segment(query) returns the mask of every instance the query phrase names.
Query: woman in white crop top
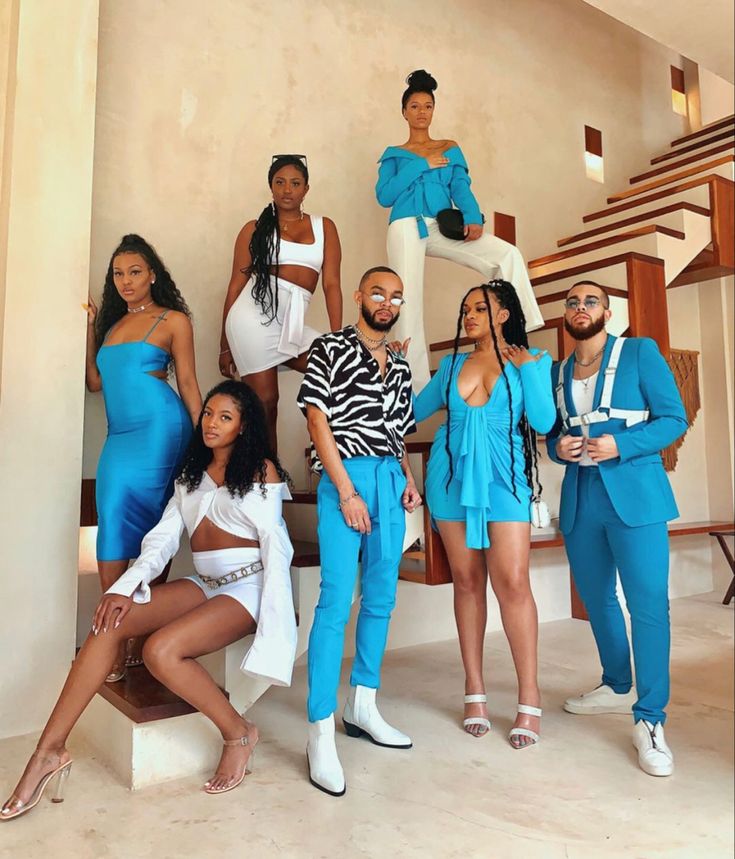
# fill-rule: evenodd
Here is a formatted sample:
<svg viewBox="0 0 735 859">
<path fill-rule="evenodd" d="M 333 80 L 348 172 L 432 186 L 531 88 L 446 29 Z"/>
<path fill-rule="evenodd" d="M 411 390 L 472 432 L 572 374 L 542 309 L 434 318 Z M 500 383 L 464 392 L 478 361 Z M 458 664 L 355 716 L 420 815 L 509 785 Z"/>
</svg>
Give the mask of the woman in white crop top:
<svg viewBox="0 0 735 859">
<path fill-rule="evenodd" d="M 281 514 L 282 500 L 289 497 L 285 473 L 269 450 L 263 409 L 254 393 L 242 382 L 224 381 L 209 393 L 176 483 L 176 489 L 159 522 L 144 538 L 140 557 L 103 596 L 95 612 L 92 630 L 79 652 L 56 705 L 18 785 L 0 812 L 0 820 L 12 819 L 34 808 L 51 782 L 58 800 L 72 764 L 65 740 L 109 672 L 121 642 L 132 636 L 150 635 L 143 648 L 144 664 L 161 682 L 210 718 L 221 732 L 225 745 L 216 773 L 203 787 L 207 793 L 220 793 L 236 787 L 250 771 L 259 729 L 240 715 L 196 658 L 214 652 L 255 632 L 255 638 L 241 665 L 242 670 L 280 685 L 290 684 L 296 646 L 296 626 L 290 579 L 291 545 Z M 187 527 L 197 576 L 149 587 L 178 549 L 183 527 Z"/>
<path fill-rule="evenodd" d="M 219 364 L 221 374 L 234 379 L 236 372 L 252 387 L 263 403 L 270 432 L 272 450 L 277 451 L 276 429 L 278 396 L 277 370 L 280 365 L 305 372 L 309 348 L 319 332 L 305 325 L 305 316 L 321 271 L 330 328 L 334 332 L 342 327 L 342 299 L 340 281 L 341 248 L 336 227 L 329 218 L 303 213 L 302 202 L 308 190 L 308 171 L 305 157 L 298 155 L 275 155 L 267 176 L 273 199 L 256 221 L 248 221 L 241 230 L 235 244 L 232 273 L 224 304 Z"/>
</svg>

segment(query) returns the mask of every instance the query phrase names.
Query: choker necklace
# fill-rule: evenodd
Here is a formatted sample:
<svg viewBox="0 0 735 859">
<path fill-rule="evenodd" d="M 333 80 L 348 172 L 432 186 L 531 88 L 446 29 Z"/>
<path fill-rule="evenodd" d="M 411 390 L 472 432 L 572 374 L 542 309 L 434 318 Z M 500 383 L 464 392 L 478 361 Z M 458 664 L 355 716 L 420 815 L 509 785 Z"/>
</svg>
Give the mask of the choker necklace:
<svg viewBox="0 0 735 859">
<path fill-rule="evenodd" d="M 153 305 L 153 300 L 147 304 L 136 308 L 132 308 L 128 307 L 127 310 L 128 313 L 138 313 L 142 312 Z"/>
<path fill-rule="evenodd" d="M 381 338 L 376 339 L 371 338 L 365 334 L 355 324 L 354 328 L 359 338 L 370 352 L 376 351 L 387 343 L 387 338 L 384 334 Z M 371 343 L 376 345 L 370 345 Z"/>
<path fill-rule="evenodd" d="M 600 350 L 587 362 L 583 362 L 578 356 L 575 349 L 575 357 L 576 361 L 580 366 L 585 367 L 591 366 L 600 356 L 603 352 L 607 343 L 605 342 Z"/>
</svg>

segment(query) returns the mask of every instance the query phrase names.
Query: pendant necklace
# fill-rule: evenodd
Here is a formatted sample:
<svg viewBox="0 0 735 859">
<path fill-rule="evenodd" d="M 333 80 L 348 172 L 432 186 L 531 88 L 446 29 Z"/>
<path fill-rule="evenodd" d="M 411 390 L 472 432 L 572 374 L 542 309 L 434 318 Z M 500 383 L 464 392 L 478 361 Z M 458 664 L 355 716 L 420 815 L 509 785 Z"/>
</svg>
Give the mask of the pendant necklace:
<svg viewBox="0 0 735 859">
<path fill-rule="evenodd" d="M 127 310 L 128 313 L 138 313 L 142 312 L 153 305 L 153 300 L 147 304 L 136 308 L 132 308 L 128 307 Z"/>
</svg>

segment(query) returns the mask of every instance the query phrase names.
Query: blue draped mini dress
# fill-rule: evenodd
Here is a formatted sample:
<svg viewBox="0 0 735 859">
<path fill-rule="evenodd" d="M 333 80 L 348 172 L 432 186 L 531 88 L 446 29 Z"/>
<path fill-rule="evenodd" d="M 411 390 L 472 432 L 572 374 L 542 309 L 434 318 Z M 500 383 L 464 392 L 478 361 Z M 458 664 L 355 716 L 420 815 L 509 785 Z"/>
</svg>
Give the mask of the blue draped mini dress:
<svg viewBox="0 0 735 859">
<path fill-rule="evenodd" d="M 524 473 L 523 443 L 518 424 L 524 412 L 532 428 L 544 434 L 554 425 L 556 414 L 550 377 L 552 360 L 547 353 L 537 361 L 524 363 L 519 369 L 507 362 L 503 371 L 511 391 L 512 411 L 509 407 L 508 388 L 502 378 L 498 378 L 485 404 L 477 406 L 470 405 L 458 394 L 457 379 L 469 353 L 457 354 L 453 372 L 451 355 L 444 357 L 435 376 L 414 400 L 414 415 L 418 423 L 447 405 L 447 385 L 451 371 L 449 390 L 449 419 L 440 426 L 434 438 L 427 467 L 425 490 L 428 508 L 435 520 L 462 521 L 466 523 L 466 546 L 477 549 L 490 547 L 487 523 L 503 521 L 530 521 L 531 489 Z M 447 448 L 448 427 L 454 474 L 449 484 L 450 464 Z M 540 350 L 531 349 L 533 355 Z"/>
</svg>

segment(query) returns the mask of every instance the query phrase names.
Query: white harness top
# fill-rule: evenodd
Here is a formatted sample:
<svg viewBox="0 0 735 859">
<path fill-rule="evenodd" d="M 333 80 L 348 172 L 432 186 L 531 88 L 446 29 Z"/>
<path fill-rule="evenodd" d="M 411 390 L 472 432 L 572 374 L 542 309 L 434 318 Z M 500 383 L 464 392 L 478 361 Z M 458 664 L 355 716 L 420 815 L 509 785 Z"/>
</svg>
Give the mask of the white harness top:
<svg viewBox="0 0 735 859">
<path fill-rule="evenodd" d="M 556 401 L 558 410 L 561 417 L 564 431 L 567 431 L 570 427 L 587 426 L 591 424 L 605 422 L 611 419 L 620 419 L 625 420 L 627 426 L 632 426 L 638 423 L 648 420 L 650 414 L 649 410 L 641 410 L 619 409 L 611 406 L 616 373 L 624 343 L 627 339 L 619 336 L 613 344 L 608 364 L 604 372 L 603 387 L 599 404 L 596 410 L 574 416 L 569 415 L 566 405 L 564 393 L 564 376 L 566 366 L 571 356 L 567 356 L 560 364 L 556 392 Z"/>
</svg>

